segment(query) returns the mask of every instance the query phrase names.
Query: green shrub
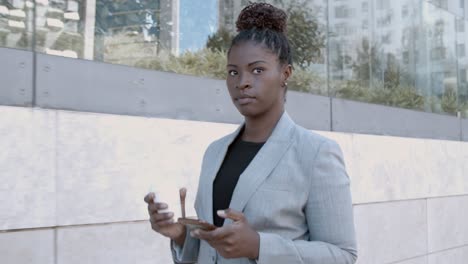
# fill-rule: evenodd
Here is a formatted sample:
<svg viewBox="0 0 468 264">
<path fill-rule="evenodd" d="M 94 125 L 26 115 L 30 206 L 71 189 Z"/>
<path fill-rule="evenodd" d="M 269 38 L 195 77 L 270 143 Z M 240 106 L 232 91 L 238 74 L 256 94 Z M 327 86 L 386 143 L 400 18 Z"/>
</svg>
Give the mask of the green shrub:
<svg viewBox="0 0 468 264">
<path fill-rule="evenodd" d="M 218 79 L 224 79 L 226 75 L 225 64 L 226 66 L 226 56 L 224 52 L 208 49 L 204 49 L 196 52 L 185 52 L 179 56 L 175 56 L 169 53 L 165 53 L 161 52 L 157 57 L 141 59 L 136 62 L 135 66 L 148 69 L 164 71 L 190 75 L 200 76 Z"/>
<path fill-rule="evenodd" d="M 445 89 L 444 93 L 441 100 L 441 106 L 443 111 L 447 113 L 454 114 L 458 113 L 457 93 L 455 89 L 451 87 Z"/>
<path fill-rule="evenodd" d="M 207 48 L 196 52 L 186 52 L 177 57 L 169 53 L 160 53 L 157 57 L 140 59 L 135 64 L 135 66 L 148 69 L 164 71 L 190 75 L 200 76 L 218 79 L 226 79 L 226 70 L 225 66 L 227 63 L 226 52 L 213 49 L 209 49 Z M 313 71 L 303 69 L 299 67 L 294 71 L 292 76 L 288 83 L 289 89 L 304 92 L 314 92 L 312 93 L 327 95 L 326 79 L 321 77 Z"/>
<path fill-rule="evenodd" d="M 464 118 L 468 118 L 468 101 L 467 101 L 463 103 L 462 103 L 460 107 L 461 111 L 461 116 Z"/>
<path fill-rule="evenodd" d="M 295 91 L 311 93 L 322 95 L 328 95 L 326 79 L 320 76 L 316 72 L 309 70 L 303 69 L 299 67 L 295 67 L 295 70 L 294 70 L 290 80 L 288 82 L 288 88 Z"/>
<path fill-rule="evenodd" d="M 425 100 L 423 96 L 418 93 L 414 87 L 401 85 L 390 88 L 384 88 L 384 84 L 379 82 L 372 84 L 372 88 L 369 88 L 369 82 L 352 80 L 350 81 L 345 81 L 335 82 L 335 89 L 337 97 L 360 101 L 391 106 L 396 107 L 419 110 L 424 110 Z"/>
</svg>

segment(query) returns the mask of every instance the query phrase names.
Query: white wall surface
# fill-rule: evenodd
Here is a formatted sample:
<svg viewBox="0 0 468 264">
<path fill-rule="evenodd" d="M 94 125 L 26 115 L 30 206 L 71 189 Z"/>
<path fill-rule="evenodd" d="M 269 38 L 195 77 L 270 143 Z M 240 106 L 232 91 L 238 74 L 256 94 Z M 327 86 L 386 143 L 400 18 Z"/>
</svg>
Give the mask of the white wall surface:
<svg viewBox="0 0 468 264">
<path fill-rule="evenodd" d="M 193 204 L 203 152 L 210 142 L 234 130 L 238 125 L 164 119 L 0 106 L 0 229 L 0 263 L 12 264 L 37 263 L 170 263 L 168 241 L 151 231 L 143 197 L 152 187 L 166 197 L 177 213 L 177 189 L 183 185 L 189 188 L 188 202 Z M 341 145 L 351 180 L 360 255 L 359 264 L 400 263 L 410 264 L 429 263 L 465 263 L 468 245 L 468 180 L 468 142 L 392 137 L 330 132 L 317 132 L 337 141 Z M 190 208 L 189 214 L 194 214 L 194 209 Z"/>
</svg>

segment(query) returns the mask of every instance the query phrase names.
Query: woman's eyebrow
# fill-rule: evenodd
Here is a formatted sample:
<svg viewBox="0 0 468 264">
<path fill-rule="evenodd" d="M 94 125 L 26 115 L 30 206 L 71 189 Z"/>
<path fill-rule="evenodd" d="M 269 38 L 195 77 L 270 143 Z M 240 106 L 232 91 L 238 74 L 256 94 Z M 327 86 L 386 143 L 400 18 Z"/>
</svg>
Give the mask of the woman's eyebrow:
<svg viewBox="0 0 468 264">
<path fill-rule="evenodd" d="M 266 63 L 268 62 L 261 60 L 257 60 L 259 61 L 255 61 L 248 64 L 248 66 L 251 66 L 258 63 Z"/>
<path fill-rule="evenodd" d="M 259 61 L 256 61 L 249 63 L 248 64 L 249 67 L 255 64 L 260 63 L 266 63 L 268 62 L 261 60 L 257 60 Z M 237 67 L 237 65 L 232 64 L 228 64 L 225 66 L 230 67 Z"/>
</svg>

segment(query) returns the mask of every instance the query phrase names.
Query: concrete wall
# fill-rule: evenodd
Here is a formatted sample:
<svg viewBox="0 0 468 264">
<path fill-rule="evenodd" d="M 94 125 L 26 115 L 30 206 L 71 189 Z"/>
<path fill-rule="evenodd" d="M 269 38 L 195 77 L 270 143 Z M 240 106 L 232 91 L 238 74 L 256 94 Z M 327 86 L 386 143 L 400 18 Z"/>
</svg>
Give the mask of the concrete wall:
<svg viewBox="0 0 468 264">
<path fill-rule="evenodd" d="M 44 263 L 170 263 L 168 240 L 151 231 L 143 198 L 151 187 L 167 198 L 177 211 L 177 189 L 183 185 L 189 188 L 188 201 L 193 203 L 202 154 L 210 142 L 234 130 L 237 125 L 216 123 L 76 112 L 30 108 L 0 106 L 0 237 L 0 264 Z M 410 264 L 465 264 L 468 258 L 468 162 L 468 142 L 407 138 L 331 132 L 318 132 L 337 141 L 342 147 L 351 180 L 360 257 L 359 264 L 401 263 Z"/>
</svg>

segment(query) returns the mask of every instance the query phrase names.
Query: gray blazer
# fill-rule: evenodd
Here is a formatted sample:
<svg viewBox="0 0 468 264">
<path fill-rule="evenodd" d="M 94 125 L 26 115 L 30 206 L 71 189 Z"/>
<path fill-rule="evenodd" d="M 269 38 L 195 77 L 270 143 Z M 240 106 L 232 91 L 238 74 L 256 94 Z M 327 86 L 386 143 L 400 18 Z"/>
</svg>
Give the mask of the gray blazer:
<svg viewBox="0 0 468 264">
<path fill-rule="evenodd" d="M 225 259 L 204 241 L 192 238 L 187 234 L 183 249 L 171 244 L 172 251 L 175 263 L 189 263 L 248 264 L 252 263 L 267 264 L 293 264 L 297 263 L 338 264 L 348 264 L 355 263 L 357 254 L 350 187 L 350 183 L 339 146 L 335 142 L 296 125 L 285 112 L 274 129 L 270 137 L 241 175 L 233 193 L 230 208 L 244 213 L 249 223 L 260 234 L 260 245 L 259 258 L 255 261 L 244 258 L 236 259 Z M 212 143 L 204 155 L 195 206 L 198 217 L 213 224 L 212 195 L 213 182 L 226 154 L 228 147 L 240 131 L 241 126 L 234 132 Z M 228 225 L 233 222 L 227 218 L 223 225 Z"/>
</svg>

